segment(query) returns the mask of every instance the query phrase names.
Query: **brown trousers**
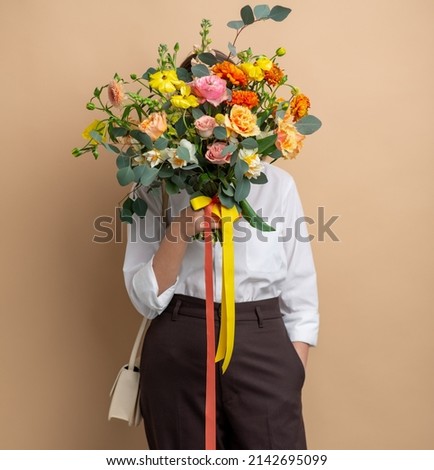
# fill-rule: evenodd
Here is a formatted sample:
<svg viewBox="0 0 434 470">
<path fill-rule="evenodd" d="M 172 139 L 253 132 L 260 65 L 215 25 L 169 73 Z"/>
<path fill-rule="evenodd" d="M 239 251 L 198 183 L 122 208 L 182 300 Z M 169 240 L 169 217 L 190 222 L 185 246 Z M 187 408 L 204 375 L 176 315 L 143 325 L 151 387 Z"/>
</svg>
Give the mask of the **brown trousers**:
<svg viewBox="0 0 434 470">
<path fill-rule="evenodd" d="M 288 336 L 279 307 L 278 297 L 259 301 L 236 303 L 236 323 L 234 352 L 227 371 L 222 375 L 220 362 L 216 366 L 217 434 L 217 449 L 307 449 L 301 398 L 305 375 L 304 366 Z M 167 450 L 183 450 L 204 449 L 204 424 L 206 360 L 205 301 L 176 293 L 166 310 L 152 322 L 144 341 L 141 360 L 141 389 L 140 404 L 150 449 Z M 216 336 L 219 328 L 220 304 L 215 303 Z"/>
</svg>

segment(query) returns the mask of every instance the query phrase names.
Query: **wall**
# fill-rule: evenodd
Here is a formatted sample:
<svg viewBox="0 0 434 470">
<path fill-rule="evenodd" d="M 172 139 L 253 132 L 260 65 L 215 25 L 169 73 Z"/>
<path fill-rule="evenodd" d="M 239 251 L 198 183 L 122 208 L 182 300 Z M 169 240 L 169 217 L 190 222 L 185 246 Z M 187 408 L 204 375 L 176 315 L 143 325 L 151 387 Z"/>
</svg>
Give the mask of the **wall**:
<svg viewBox="0 0 434 470">
<path fill-rule="evenodd" d="M 295 177 L 306 213 L 317 222 L 310 226 L 319 282 L 321 329 L 318 347 L 311 351 L 304 393 L 304 409 L 310 449 L 434 449 L 432 426 L 434 417 L 433 332 L 433 218 L 432 99 L 434 3 L 422 0 L 389 2 L 369 0 L 365 2 L 294 0 L 280 2 L 294 9 L 284 24 L 259 24 L 241 36 L 239 44 L 269 53 L 282 44 L 290 52 L 281 62 L 292 80 L 312 98 L 312 113 L 323 119 L 323 129 L 308 139 L 303 152 L 295 161 L 278 163 Z M 155 62 L 158 42 L 181 43 L 183 54 L 197 41 L 201 17 L 211 18 L 216 47 L 224 49 L 233 35 L 224 24 L 237 17 L 244 0 L 213 3 L 165 1 L 164 7 L 138 0 L 1 1 L 1 150 L 2 278 L 0 341 L 1 381 L 0 418 L 0 449 L 127 449 L 144 447 L 143 431 L 119 422 L 107 423 L 108 393 L 119 367 L 126 361 L 140 318 L 131 305 L 123 286 L 122 267 L 125 237 L 106 244 L 92 243 L 94 219 L 101 215 L 114 216 L 114 207 L 126 192 L 116 184 L 113 157 L 105 153 L 96 163 L 89 155 L 74 160 L 69 150 L 81 144 L 81 131 L 94 117 L 84 106 L 95 86 L 106 83 L 116 72 L 124 76 L 140 73 Z M 339 216 L 332 227 L 340 241 L 318 238 L 318 210 L 324 206 L 325 217 Z"/>
</svg>

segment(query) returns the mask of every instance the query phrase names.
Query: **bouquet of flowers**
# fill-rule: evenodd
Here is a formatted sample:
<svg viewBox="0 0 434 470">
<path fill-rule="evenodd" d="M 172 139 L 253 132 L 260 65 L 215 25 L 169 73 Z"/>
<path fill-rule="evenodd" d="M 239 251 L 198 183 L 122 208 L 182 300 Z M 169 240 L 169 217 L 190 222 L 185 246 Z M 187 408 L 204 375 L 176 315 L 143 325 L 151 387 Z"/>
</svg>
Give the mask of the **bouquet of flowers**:
<svg viewBox="0 0 434 470">
<path fill-rule="evenodd" d="M 321 126 L 320 120 L 309 114 L 310 100 L 296 87 L 288 83 L 288 78 L 277 62 L 287 52 L 280 46 L 272 57 L 254 53 L 250 48 L 237 52 L 236 42 L 241 32 L 249 25 L 266 20 L 283 21 L 292 10 L 281 6 L 258 5 L 253 8 L 247 5 L 241 9 L 241 19 L 229 22 L 228 26 L 236 31 L 234 40 L 228 44 L 228 54 L 210 49 L 210 21 L 204 19 L 201 24 L 201 43 L 181 65 L 176 64 L 180 45 L 176 43 L 171 53 L 165 44 L 159 45 L 157 66 L 149 68 L 143 75 L 130 74 L 130 83 L 116 74 L 109 84 L 95 88 L 93 96 L 87 104 L 87 109 L 101 112 L 105 117 L 93 121 L 82 133 L 87 142 L 83 147 L 73 149 L 73 156 L 79 156 L 90 151 L 97 160 L 100 146 L 116 155 L 117 181 L 124 186 L 135 183 L 132 192 L 127 194 L 120 210 L 121 221 L 132 223 L 133 214 L 143 218 L 147 210 L 146 202 L 138 196 L 137 190 L 143 185 L 151 190 L 160 187 L 163 181 L 167 193 L 174 194 L 184 189 L 194 198 L 199 195 L 211 198 L 227 209 L 235 209 L 254 227 L 261 230 L 274 230 L 254 212 L 247 199 L 252 184 L 264 184 L 268 180 L 262 171 L 264 157 L 270 157 L 272 162 L 280 158 L 294 159 L 301 150 L 305 136 L 314 132 Z"/>
</svg>

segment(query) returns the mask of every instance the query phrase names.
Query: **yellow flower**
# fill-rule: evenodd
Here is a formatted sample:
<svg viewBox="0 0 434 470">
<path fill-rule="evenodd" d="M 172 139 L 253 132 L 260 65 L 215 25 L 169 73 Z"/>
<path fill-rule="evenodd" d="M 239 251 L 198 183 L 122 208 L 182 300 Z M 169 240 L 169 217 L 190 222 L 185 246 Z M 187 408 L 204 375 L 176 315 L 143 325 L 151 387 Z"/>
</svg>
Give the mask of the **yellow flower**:
<svg viewBox="0 0 434 470">
<path fill-rule="evenodd" d="M 191 107 L 196 107 L 200 105 L 197 99 L 194 95 L 191 95 L 191 87 L 185 84 L 180 87 L 180 95 L 174 95 L 171 99 L 171 103 L 176 107 L 184 109 L 187 109 Z"/>
<path fill-rule="evenodd" d="M 257 120 L 255 115 L 246 107 L 239 105 L 234 105 L 231 110 L 230 115 L 225 115 L 225 125 L 228 130 L 240 135 L 244 137 L 248 137 L 258 135 L 260 131 L 259 127 L 257 125 Z"/>
<path fill-rule="evenodd" d="M 261 56 L 256 60 L 255 65 L 256 65 L 261 68 L 261 70 L 265 71 L 269 71 L 273 67 L 273 63 L 271 60 L 264 56 Z"/>
<path fill-rule="evenodd" d="M 262 170 L 264 166 L 260 159 L 259 155 L 256 150 L 246 149 L 241 149 L 239 152 L 239 158 L 248 164 L 249 168 L 244 175 L 245 176 L 250 179 L 252 178 L 256 178 L 260 175 Z"/>
<path fill-rule="evenodd" d="M 293 117 L 288 109 L 283 119 L 278 119 L 278 124 L 276 146 L 282 153 L 283 159 L 294 159 L 301 150 L 305 136 L 298 132 L 294 124 Z"/>
<path fill-rule="evenodd" d="M 256 81 L 262 81 L 264 78 L 264 73 L 262 69 L 260 67 L 250 63 L 246 62 L 241 64 L 240 63 L 239 67 L 247 76 L 249 80 Z"/>
<path fill-rule="evenodd" d="M 95 120 L 83 131 L 82 136 L 84 139 L 89 140 L 91 145 L 96 145 L 98 142 L 92 138 L 93 137 L 89 134 L 93 131 L 95 131 L 102 136 L 102 141 L 106 141 L 107 139 L 106 134 L 107 124 L 108 123 L 97 120 Z"/>
<path fill-rule="evenodd" d="M 163 70 L 150 75 L 149 83 L 152 88 L 156 89 L 161 93 L 172 93 L 184 83 L 180 80 L 178 78 L 175 70 Z"/>
</svg>

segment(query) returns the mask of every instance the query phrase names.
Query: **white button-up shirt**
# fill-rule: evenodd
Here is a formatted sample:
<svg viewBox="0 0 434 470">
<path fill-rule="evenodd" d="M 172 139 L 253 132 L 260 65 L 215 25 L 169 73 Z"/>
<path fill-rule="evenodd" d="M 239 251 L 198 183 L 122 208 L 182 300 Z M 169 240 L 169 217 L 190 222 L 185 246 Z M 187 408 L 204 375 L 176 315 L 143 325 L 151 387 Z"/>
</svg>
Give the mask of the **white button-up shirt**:
<svg viewBox="0 0 434 470">
<path fill-rule="evenodd" d="M 316 347 L 318 337 L 319 321 L 317 283 L 314 263 L 301 201 L 293 177 L 283 170 L 268 163 L 264 163 L 264 171 L 269 181 L 265 184 L 252 184 L 250 193 L 247 199 L 252 207 L 263 219 L 277 229 L 272 232 L 262 232 L 252 227 L 243 217 L 234 222 L 235 301 L 240 302 L 279 297 L 281 313 L 291 341 L 301 341 Z M 141 186 L 139 196 L 148 202 L 147 215 L 141 219 L 134 216 L 134 223 L 128 227 L 128 239 L 123 271 L 128 294 L 135 308 L 143 315 L 151 319 L 162 313 L 175 293 L 183 294 L 205 299 L 204 266 L 204 242 L 198 239 L 189 242 L 178 276 L 174 284 L 158 296 L 159 287 L 153 269 L 153 258 L 164 235 L 165 226 L 161 218 L 162 204 L 161 192 L 149 193 Z M 218 241 L 213 247 L 214 289 L 214 302 L 221 302 L 221 273 L 222 249 Z M 168 198 L 171 217 L 175 216 L 189 204 L 190 196 L 185 190 Z"/>
</svg>

